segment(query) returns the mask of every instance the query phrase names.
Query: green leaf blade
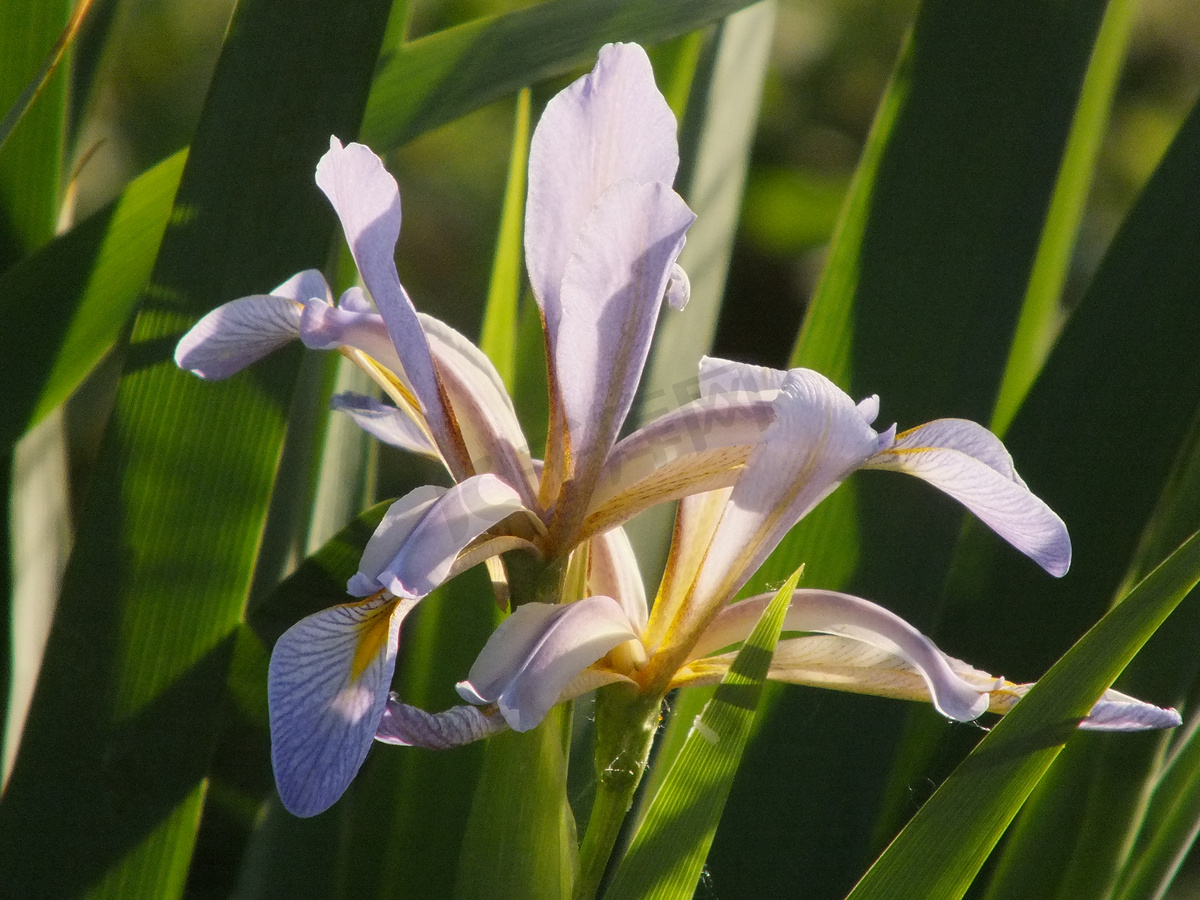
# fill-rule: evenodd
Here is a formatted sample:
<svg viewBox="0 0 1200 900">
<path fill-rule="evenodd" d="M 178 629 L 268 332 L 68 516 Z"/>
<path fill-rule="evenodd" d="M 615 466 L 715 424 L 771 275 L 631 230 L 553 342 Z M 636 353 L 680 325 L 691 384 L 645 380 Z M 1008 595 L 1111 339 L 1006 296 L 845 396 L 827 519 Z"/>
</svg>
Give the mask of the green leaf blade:
<svg viewBox="0 0 1200 900">
<path fill-rule="evenodd" d="M 1200 536 L 1198 532 L 1132 591 L 1060 660 L 1022 701 L 999 723 L 929 800 L 861 880 L 847 900 L 871 900 L 938 897 L 950 900 L 963 896 L 994 845 L 1090 707 L 1200 579 Z"/>
<path fill-rule="evenodd" d="M 801 573 L 798 569 L 775 595 L 696 722 L 662 784 L 652 800 L 609 890 L 604 893 L 606 900 L 629 900 L 633 898 L 654 898 L 658 900 L 685 900 L 693 895 L 751 731 L 752 724 L 786 612 Z"/>
</svg>

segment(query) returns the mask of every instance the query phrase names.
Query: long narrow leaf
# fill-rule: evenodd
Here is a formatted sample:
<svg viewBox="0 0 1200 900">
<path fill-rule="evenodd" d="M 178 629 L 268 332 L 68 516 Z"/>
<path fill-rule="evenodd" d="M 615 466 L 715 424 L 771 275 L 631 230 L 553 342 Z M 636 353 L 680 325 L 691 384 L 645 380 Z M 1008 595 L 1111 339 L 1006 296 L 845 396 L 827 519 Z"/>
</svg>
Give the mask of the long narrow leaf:
<svg viewBox="0 0 1200 900">
<path fill-rule="evenodd" d="M 1200 580 L 1200 536 L 1198 532 L 1140 583 L 1057 663 L 1004 720 L 1000 722 L 929 800 L 864 877 L 847 900 L 923 898 L 936 897 L 952 900 L 962 896 L 1014 815 L 1059 752 L 1081 718 L 1182 599 Z"/>
<path fill-rule="evenodd" d="M 332 218 L 311 183 L 313 165 L 332 132 L 353 132 L 362 110 L 389 3 L 344 4 L 247 2 L 239 7 L 218 67 L 143 309 L 133 329 L 133 344 L 91 490 L 16 769 L 0 807 L 0 894 L 50 897 L 90 893 L 167 897 L 179 895 L 187 868 L 232 641 L 246 595 L 277 460 L 294 358 L 219 386 L 206 385 L 174 367 L 170 349 L 192 317 L 231 297 L 273 284 L 294 270 L 322 263 L 332 234 Z M 278 154 L 280 133 L 290 135 L 288 155 Z"/>
<path fill-rule="evenodd" d="M 801 572 L 797 570 L 777 592 L 709 701 L 694 722 L 683 747 L 654 796 L 609 890 L 604 893 L 606 900 L 632 900 L 639 897 L 660 900 L 685 900 L 693 895 L 746 746 L 786 611 Z"/>
</svg>

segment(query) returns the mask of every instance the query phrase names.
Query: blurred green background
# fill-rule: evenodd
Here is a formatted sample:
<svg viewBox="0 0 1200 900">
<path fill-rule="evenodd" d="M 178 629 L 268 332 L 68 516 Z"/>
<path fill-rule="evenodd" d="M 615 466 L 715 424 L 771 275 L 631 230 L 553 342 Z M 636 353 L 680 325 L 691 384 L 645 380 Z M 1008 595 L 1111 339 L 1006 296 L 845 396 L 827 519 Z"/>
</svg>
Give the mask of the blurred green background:
<svg viewBox="0 0 1200 900">
<path fill-rule="evenodd" d="M 824 249 L 904 34 L 918 5 L 910 0 L 780 0 L 773 54 L 741 221 L 714 353 L 773 366 L 784 366 L 823 260 Z M 75 96 L 81 124 L 73 138 L 75 217 L 80 218 L 111 200 L 128 180 L 189 142 L 233 5 L 227 0 L 101 0 L 81 39 L 75 73 L 99 69 L 94 96 Z M 388 162 L 401 183 L 406 223 L 397 253 L 401 276 L 419 307 L 476 337 L 488 279 L 508 159 L 513 107 L 509 98 L 401 147 Z M 1149 0 L 1142 2 L 1065 297 L 1069 305 L 1091 275 L 1113 233 L 1200 90 L 1200 7 L 1191 0 Z M 416 36 L 481 16 L 532 3 L 418 1 L 412 4 L 409 34 Z M 415 478 L 409 459 L 383 452 L 382 495 L 396 495 Z M 700 896 L 725 897 L 721 879 L 729 877 L 719 841 L 711 860 L 712 882 L 702 882 Z M 112 373 L 101 370 L 71 405 L 84 414 Z M 837 697 L 849 717 L 868 714 L 876 701 Z M 910 786 L 912 809 L 927 797 L 933 784 Z M 1181 877 L 1172 896 L 1184 899 L 1200 888 Z M 563 81 L 538 86 L 534 103 L 543 102 Z M 85 438 L 73 442 L 77 453 L 86 453 L 93 443 Z"/>
</svg>

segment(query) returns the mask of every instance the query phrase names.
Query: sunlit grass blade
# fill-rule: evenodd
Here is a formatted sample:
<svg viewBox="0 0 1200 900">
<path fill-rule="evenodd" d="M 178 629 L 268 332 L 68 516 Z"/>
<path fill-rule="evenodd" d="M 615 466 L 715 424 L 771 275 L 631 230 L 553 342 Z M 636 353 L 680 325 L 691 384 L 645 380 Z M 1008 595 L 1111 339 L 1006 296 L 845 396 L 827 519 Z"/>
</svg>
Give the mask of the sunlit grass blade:
<svg viewBox="0 0 1200 900">
<path fill-rule="evenodd" d="M 570 742 L 571 704 L 557 704 L 538 727 L 523 733 L 508 731 L 488 739 L 479 781 L 462 846 L 454 892 L 454 900 L 488 900 L 498 896 L 527 898 L 531 900 L 561 900 L 570 896 L 578 868 L 576 827 L 566 794 L 566 776 Z"/>
<path fill-rule="evenodd" d="M 0 806 L 0 893 L 13 896 L 116 895 L 178 897 L 191 852 L 233 639 L 248 588 L 277 463 L 295 356 L 220 385 L 206 385 L 175 367 L 170 353 L 183 328 L 217 302 L 273 284 L 292 271 L 323 262 L 332 234 L 332 218 L 312 185 L 312 167 L 332 132 L 356 130 L 389 4 L 362 4 L 350 13 L 344 5 L 249 2 L 239 6 L 212 85 L 143 309 L 135 322 L 129 358 L 89 496 L 16 768 Z M 74 847 L 67 863 L 47 869 L 64 844 Z M 286 158 L 276 153 L 281 130 L 292 136 Z"/>
<path fill-rule="evenodd" d="M 685 900 L 694 894 L 746 744 L 787 608 L 800 575 L 798 569 L 775 595 L 701 714 L 695 720 L 683 747 L 653 798 L 605 896 L 606 900 L 632 900 L 636 898 L 663 900 Z"/>
<path fill-rule="evenodd" d="M 509 169 L 491 277 L 480 338 L 480 346 L 492 361 L 510 393 L 514 386 L 517 346 L 518 310 L 523 262 L 523 231 L 526 173 L 529 149 L 531 94 L 527 88 L 518 94 Z"/>
<path fill-rule="evenodd" d="M 1060 303 L 1069 268 L 1114 95 L 1123 64 L 1136 4 L 1131 0 L 1110 0 L 1094 45 L 1038 249 L 991 423 L 991 429 L 1002 436 L 1049 351 L 1062 317 Z"/>
<path fill-rule="evenodd" d="M 0 2 L 0 109 L 7 113 L 0 129 L 0 202 L 3 206 L 0 231 L 0 272 L 53 236 L 58 215 L 66 128 L 67 65 L 52 72 L 43 69 L 49 52 L 52 61 L 55 47 L 71 17 L 70 0 L 51 0 L 33 5 L 17 0 Z"/>
<path fill-rule="evenodd" d="M 548 0 L 528 8 L 490 18 L 476 20 L 405 44 L 393 51 L 378 74 L 364 121 L 362 140 L 378 150 L 394 147 L 425 131 L 452 120 L 485 103 L 589 61 L 602 44 L 612 41 L 634 41 L 649 45 L 697 29 L 751 4 L 755 0 L 628 0 L 617 5 L 608 0 Z"/>
<path fill-rule="evenodd" d="M 963 896 L 1001 834 L 1074 731 L 1076 723 L 1200 579 L 1200 536 L 1198 532 L 1141 582 L 1058 662 L 1004 720 L 999 723 L 927 802 L 861 880 L 847 900 L 899 900 L 935 897 L 951 900 Z"/>
<path fill-rule="evenodd" d="M 8 109 L 0 123 L 0 148 L 2 148 L 23 117 L 52 79 L 53 75 L 64 58 L 93 4 L 93 0 L 80 0 L 53 46 L 47 54 L 40 67 L 17 98 Z M 18 30 L 14 21 L 7 19 L 8 24 L 0 26 L 0 33 L 12 34 Z M 27 5 L 6 4 L 6 8 L 18 8 L 27 13 L 23 21 L 28 22 Z M 51 4 L 45 4 L 44 8 L 53 8 Z M 70 8 L 64 4 L 61 8 Z"/>
</svg>

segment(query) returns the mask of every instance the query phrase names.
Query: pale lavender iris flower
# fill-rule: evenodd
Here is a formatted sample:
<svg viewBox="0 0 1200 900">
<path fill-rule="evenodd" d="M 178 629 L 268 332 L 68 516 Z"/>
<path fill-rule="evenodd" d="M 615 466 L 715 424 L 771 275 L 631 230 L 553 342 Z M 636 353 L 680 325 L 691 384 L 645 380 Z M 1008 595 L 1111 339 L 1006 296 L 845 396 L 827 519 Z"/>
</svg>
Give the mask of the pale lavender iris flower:
<svg viewBox="0 0 1200 900">
<path fill-rule="evenodd" d="M 311 349 L 337 349 L 369 373 L 394 405 L 352 395 L 336 398 L 334 405 L 380 439 L 443 461 L 455 484 L 448 488 L 422 488 L 395 502 L 369 544 L 348 592 L 365 599 L 312 615 L 285 633 L 273 652 L 269 684 L 275 770 L 283 803 L 298 815 L 323 811 L 342 793 L 364 760 L 387 696 L 401 621 L 417 600 L 462 569 L 507 550 L 522 549 L 542 559 L 559 559 L 651 505 L 731 482 L 767 423 L 765 404 L 756 401 L 714 419 L 705 404 L 695 404 L 657 423 L 653 443 L 643 434 L 617 441 L 637 388 L 663 300 L 680 309 L 687 300 L 687 277 L 675 263 L 694 215 L 671 187 L 678 165 L 676 122 L 654 81 L 647 54 L 634 44 L 603 47 L 596 68 L 550 101 L 535 132 L 530 151 L 525 250 L 531 285 L 546 328 L 551 414 L 546 461 L 533 460 L 504 385 L 486 355 L 451 328 L 415 310 L 397 275 L 393 256 L 401 225 L 399 189 L 379 158 L 365 146 L 332 140 L 315 176 L 338 216 L 366 291 L 352 287 L 335 304 L 325 280 L 315 271 L 302 272 L 269 294 L 236 299 L 204 317 L 177 345 L 176 363 L 208 379 L 229 377 L 297 336 Z M 651 444 L 676 448 L 666 459 L 648 449 Z M 702 447 L 687 439 L 704 432 Z"/>
<path fill-rule="evenodd" d="M 379 731 L 380 741 L 447 748 L 507 727 L 522 731 L 537 725 L 553 705 L 608 683 L 625 682 L 653 698 L 677 687 L 715 683 L 720 680 L 768 604 L 770 595 L 730 602 L 791 527 L 853 471 L 864 468 L 894 469 L 914 474 L 962 502 L 1006 540 L 1056 576 L 1066 573 L 1071 548 L 1063 522 L 1024 485 L 999 439 L 973 422 L 941 419 L 898 435 L 891 428 L 881 434 L 870 428 L 879 408 L 875 397 L 858 404 L 822 376 L 804 368 L 783 372 L 709 359 L 700 368 L 705 396 L 730 395 L 737 385 L 757 396 L 771 395 L 772 422 L 731 487 L 687 497 L 679 504 L 671 552 L 652 611 L 639 583 L 613 578 L 633 552 L 619 530 L 603 548 L 593 541 L 588 597 L 566 605 L 528 604 L 515 611 L 493 634 L 458 690 L 469 705 L 432 715 L 390 697 Z M 928 702 L 949 719 L 968 722 L 987 712 L 1007 713 L 1031 686 L 994 677 L 948 655 L 900 617 L 867 600 L 834 591 L 795 590 L 783 629 L 811 634 L 779 641 L 767 676 L 775 680 Z M 1179 725 L 1179 715 L 1109 690 L 1080 727 L 1122 731 Z"/>
</svg>

